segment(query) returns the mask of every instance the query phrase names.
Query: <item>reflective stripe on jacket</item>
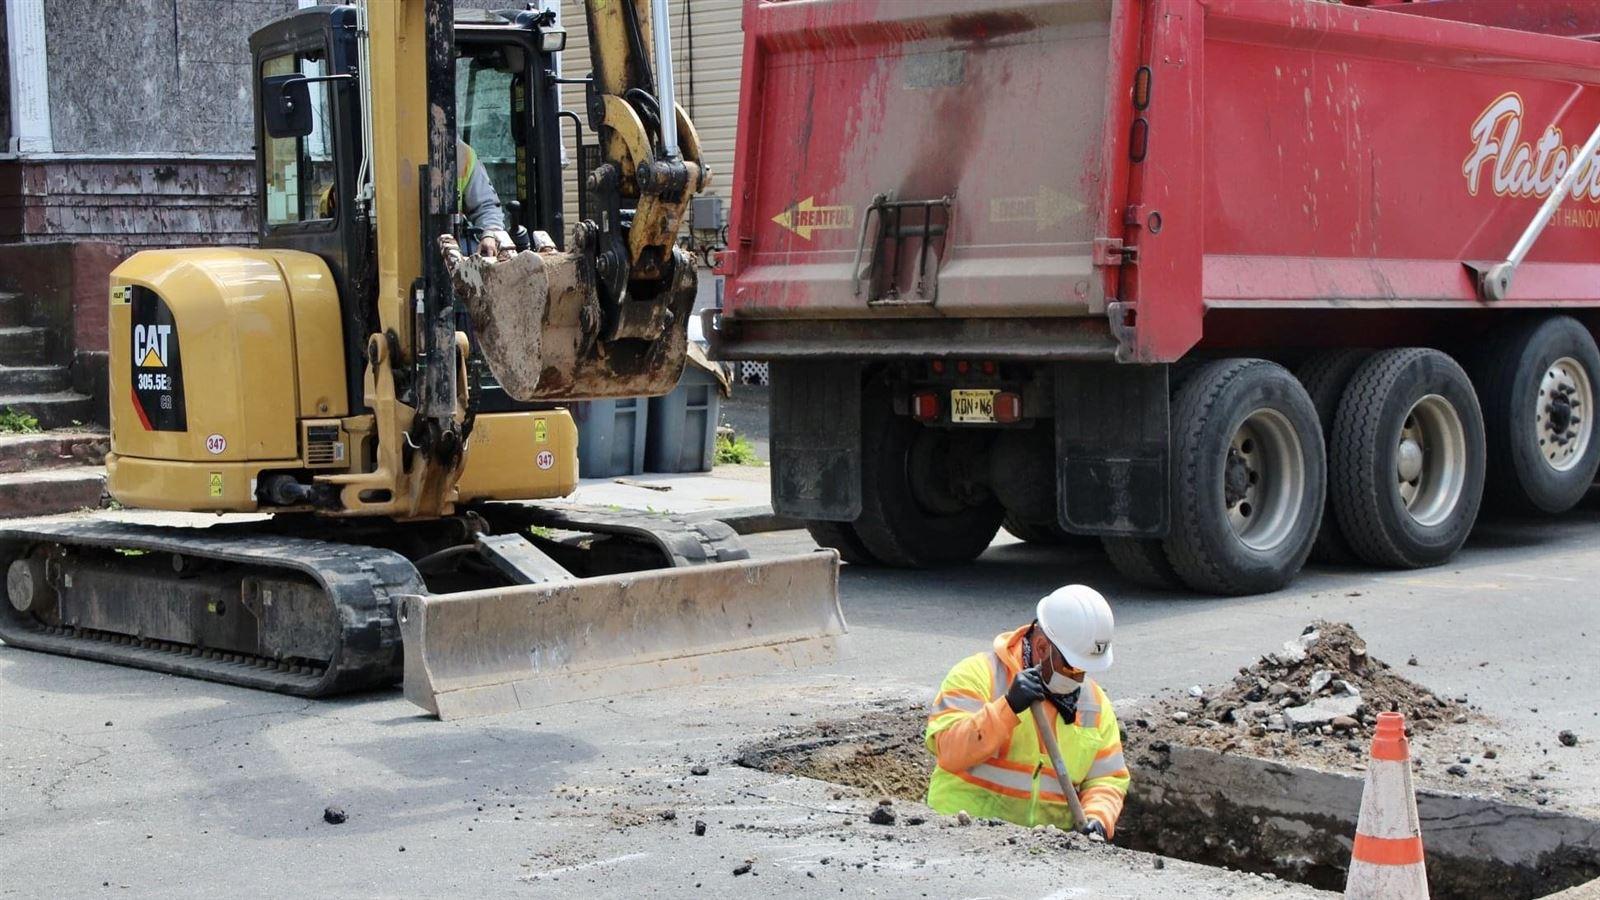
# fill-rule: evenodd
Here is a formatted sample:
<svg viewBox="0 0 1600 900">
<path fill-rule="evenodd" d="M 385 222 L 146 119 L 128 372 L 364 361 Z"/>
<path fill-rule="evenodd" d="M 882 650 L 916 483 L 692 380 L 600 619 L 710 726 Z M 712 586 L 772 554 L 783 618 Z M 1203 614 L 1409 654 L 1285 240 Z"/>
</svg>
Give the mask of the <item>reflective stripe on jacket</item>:
<svg viewBox="0 0 1600 900">
<path fill-rule="evenodd" d="M 505 229 L 505 220 L 499 198 L 486 171 L 479 161 L 474 149 L 463 141 L 457 140 L 458 177 L 457 182 L 458 210 L 464 214 L 469 224 L 486 232 Z"/>
<path fill-rule="evenodd" d="M 1029 629 L 1025 627 L 996 636 L 993 650 L 965 658 L 949 672 L 931 706 L 924 741 L 939 761 L 929 782 L 928 804 L 940 813 L 953 814 L 961 810 L 979 818 L 997 818 L 1025 825 L 1048 824 L 1071 830 L 1072 818 L 1030 709 L 1015 715 L 1004 699 L 1005 692 L 1021 665 L 1021 642 Z M 1044 704 L 1072 782 L 1076 786 L 1087 817 L 1100 821 L 1111 836 L 1130 782 L 1112 702 L 1094 681 L 1085 679 L 1074 722 L 1065 724 L 1052 704 Z"/>
</svg>

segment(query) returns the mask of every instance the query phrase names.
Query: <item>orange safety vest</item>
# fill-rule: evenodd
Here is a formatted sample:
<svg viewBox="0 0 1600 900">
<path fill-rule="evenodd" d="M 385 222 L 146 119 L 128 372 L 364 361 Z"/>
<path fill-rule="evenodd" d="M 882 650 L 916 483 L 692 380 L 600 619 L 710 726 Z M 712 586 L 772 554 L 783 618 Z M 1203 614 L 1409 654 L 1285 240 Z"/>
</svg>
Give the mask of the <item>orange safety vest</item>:
<svg viewBox="0 0 1600 900">
<path fill-rule="evenodd" d="M 927 801 L 934 810 L 950 815 L 963 810 L 976 817 L 1001 819 L 1023 825 L 1048 824 L 1071 830 L 1073 819 L 1030 709 L 1017 716 L 1017 724 L 995 755 L 961 772 L 936 767 L 931 777 Z M 1108 696 L 1093 680 L 1085 679 L 1073 723 L 1064 722 L 1051 704 L 1044 704 L 1072 783 L 1077 789 L 1086 812 L 1112 832 L 1130 781 L 1114 710 Z M 956 665 L 945 678 L 931 707 L 925 734 L 926 747 L 936 754 L 936 735 L 981 711 L 985 704 L 1004 701 L 1006 691 L 1021 665 L 1020 648 L 1027 626 L 996 636 L 993 650 L 969 656 Z"/>
</svg>

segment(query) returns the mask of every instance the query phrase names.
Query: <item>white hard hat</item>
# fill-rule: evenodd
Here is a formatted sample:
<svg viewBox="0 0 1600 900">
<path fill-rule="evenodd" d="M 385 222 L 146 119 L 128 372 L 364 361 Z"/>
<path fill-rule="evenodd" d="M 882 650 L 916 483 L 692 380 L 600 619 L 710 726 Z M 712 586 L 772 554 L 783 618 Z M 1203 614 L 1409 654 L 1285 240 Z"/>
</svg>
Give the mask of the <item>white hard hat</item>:
<svg viewBox="0 0 1600 900">
<path fill-rule="evenodd" d="M 1105 598 L 1097 591 L 1085 585 L 1074 584 L 1059 588 L 1039 601 L 1036 611 L 1036 618 L 1045 635 L 1071 666 L 1089 672 L 1104 672 L 1113 664 L 1112 642 L 1114 623 L 1112 612 Z"/>
</svg>

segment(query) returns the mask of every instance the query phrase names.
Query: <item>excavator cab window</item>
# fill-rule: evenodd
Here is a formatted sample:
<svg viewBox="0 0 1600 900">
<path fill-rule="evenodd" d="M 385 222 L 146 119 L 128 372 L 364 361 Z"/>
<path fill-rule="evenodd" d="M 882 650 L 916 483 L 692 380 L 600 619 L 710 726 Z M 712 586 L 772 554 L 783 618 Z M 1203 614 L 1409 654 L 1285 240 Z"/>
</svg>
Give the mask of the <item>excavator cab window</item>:
<svg viewBox="0 0 1600 900">
<path fill-rule="evenodd" d="M 456 69 L 457 121 L 460 139 L 471 146 L 503 203 L 520 200 L 525 177 L 520 173 L 524 164 L 513 94 L 522 91 L 522 54 L 514 48 L 499 48 L 477 54 L 460 56 Z"/>
<path fill-rule="evenodd" d="M 320 81 L 309 84 L 312 122 L 311 134 L 300 137 L 273 138 L 264 135 L 264 214 L 268 227 L 335 218 L 337 209 L 336 164 L 334 149 L 334 129 L 330 121 L 330 82 Z M 260 75 L 264 77 L 297 73 L 314 78 L 328 75 L 326 59 L 320 54 L 281 54 L 263 61 Z"/>
</svg>

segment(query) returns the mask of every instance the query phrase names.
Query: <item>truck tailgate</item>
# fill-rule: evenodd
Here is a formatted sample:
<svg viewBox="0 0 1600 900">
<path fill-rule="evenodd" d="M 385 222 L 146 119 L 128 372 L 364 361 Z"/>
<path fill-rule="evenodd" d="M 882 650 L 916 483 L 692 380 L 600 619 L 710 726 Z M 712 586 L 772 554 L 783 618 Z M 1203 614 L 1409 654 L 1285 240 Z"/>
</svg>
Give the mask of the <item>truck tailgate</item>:
<svg viewBox="0 0 1600 900">
<path fill-rule="evenodd" d="M 1116 22 L 1110 0 L 870 0 L 863 2 L 750 0 L 745 9 L 746 54 L 730 248 L 723 270 L 731 275 L 726 314 L 746 318 L 1083 316 L 1103 312 L 1110 274 L 1096 266 L 1096 239 L 1112 235 L 1105 211 L 1120 208 L 1126 178 L 1116 178 L 1107 162 L 1127 131 L 1114 95 L 1128 96 L 1127 66 L 1114 64 Z"/>
</svg>

